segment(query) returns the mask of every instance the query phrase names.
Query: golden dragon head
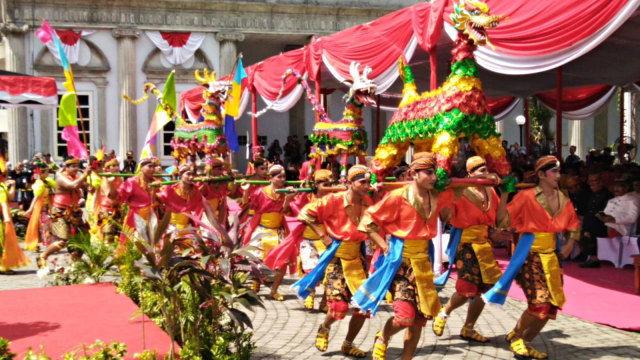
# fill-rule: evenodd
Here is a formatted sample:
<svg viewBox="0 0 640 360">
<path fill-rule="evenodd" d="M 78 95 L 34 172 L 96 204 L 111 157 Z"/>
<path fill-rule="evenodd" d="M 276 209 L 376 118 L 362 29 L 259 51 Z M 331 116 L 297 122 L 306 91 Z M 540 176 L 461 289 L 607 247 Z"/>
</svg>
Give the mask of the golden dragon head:
<svg viewBox="0 0 640 360">
<path fill-rule="evenodd" d="M 200 76 L 199 70 L 195 70 L 195 77 L 198 82 L 203 86 L 204 90 L 204 98 L 209 102 L 213 101 L 218 104 L 222 104 L 225 103 L 228 97 L 228 94 L 233 84 L 229 81 L 225 81 L 217 80 L 215 71 L 210 73 L 205 67 L 204 72 L 204 77 Z"/>
<path fill-rule="evenodd" d="M 460 0 L 460 3 L 454 3 L 454 11 L 451 15 L 452 23 L 456 29 L 464 33 L 473 41 L 475 45 L 483 45 L 487 44 L 493 48 L 488 38 L 486 30 L 489 28 L 497 27 L 501 20 L 506 17 L 503 15 L 490 15 L 488 5 L 483 2 L 475 0 Z"/>
</svg>

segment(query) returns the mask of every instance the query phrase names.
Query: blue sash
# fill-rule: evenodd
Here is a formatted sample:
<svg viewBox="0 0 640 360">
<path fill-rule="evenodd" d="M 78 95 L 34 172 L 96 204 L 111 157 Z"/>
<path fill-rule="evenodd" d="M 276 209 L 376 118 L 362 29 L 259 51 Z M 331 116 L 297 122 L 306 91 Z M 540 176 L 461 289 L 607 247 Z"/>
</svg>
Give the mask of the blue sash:
<svg viewBox="0 0 640 360">
<path fill-rule="evenodd" d="M 389 288 L 402 262 L 402 257 L 404 245 L 404 240 L 391 235 L 388 254 L 386 256 L 381 254 L 376 263 L 376 272 L 370 276 L 357 291 L 353 296 L 352 300 L 352 304 L 365 312 L 371 311 L 372 316 L 376 314 L 380 304 L 385 298 Z"/>
<path fill-rule="evenodd" d="M 322 254 L 316 267 L 304 277 L 296 282 L 291 287 L 291 289 L 297 292 L 297 296 L 305 300 L 315 289 L 318 283 L 324 278 L 326 270 L 328 266 L 334 258 L 341 241 L 331 237 L 333 241 L 331 245 Z"/>
<path fill-rule="evenodd" d="M 446 253 L 449 259 L 449 266 L 445 273 L 441 275 L 434 281 L 434 285 L 435 285 L 438 292 L 444 288 L 448 279 L 453 268 L 457 251 L 461 238 L 462 230 L 455 227 L 451 227 L 450 236 L 448 246 L 446 250 Z"/>
<path fill-rule="evenodd" d="M 488 291 L 482 295 L 483 300 L 487 303 L 500 305 L 504 305 L 508 292 L 513 281 L 517 275 L 528 256 L 532 245 L 534 241 L 534 234 L 530 233 L 523 233 L 517 245 L 513 255 L 506 270 L 494 286 Z"/>
</svg>

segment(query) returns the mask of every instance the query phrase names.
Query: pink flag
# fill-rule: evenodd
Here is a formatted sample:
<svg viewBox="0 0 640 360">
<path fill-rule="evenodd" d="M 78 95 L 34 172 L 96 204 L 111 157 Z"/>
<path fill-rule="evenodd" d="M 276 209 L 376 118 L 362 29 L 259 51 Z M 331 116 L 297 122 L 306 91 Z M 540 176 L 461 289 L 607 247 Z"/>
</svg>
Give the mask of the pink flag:
<svg viewBox="0 0 640 360">
<path fill-rule="evenodd" d="M 53 40 L 52 34 L 54 34 L 54 30 L 46 20 L 43 20 L 43 22 L 42 27 L 37 30 L 36 32 L 36 36 L 45 44 Z"/>
<path fill-rule="evenodd" d="M 85 146 L 80 140 L 77 126 L 66 126 L 63 130 L 62 135 L 62 139 L 67 142 L 67 150 L 68 154 L 76 158 L 83 159 L 88 159 L 88 154 Z"/>
</svg>

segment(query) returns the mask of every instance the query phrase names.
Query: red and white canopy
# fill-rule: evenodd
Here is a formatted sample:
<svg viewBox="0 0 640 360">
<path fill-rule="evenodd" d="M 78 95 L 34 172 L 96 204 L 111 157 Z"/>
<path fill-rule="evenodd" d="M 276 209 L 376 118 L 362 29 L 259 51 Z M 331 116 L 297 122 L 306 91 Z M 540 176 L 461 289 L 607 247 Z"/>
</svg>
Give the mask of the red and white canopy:
<svg viewBox="0 0 640 360">
<path fill-rule="evenodd" d="M 57 87 L 55 79 L 46 77 L 39 77 L 4 71 L 0 71 L 0 107 L 6 108 L 10 108 L 22 106 L 39 109 L 50 108 L 55 108 L 58 102 Z"/>
<path fill-rule="evenodd" d="M 574 113 L 564 114 L 569 118 L 583 118 L 599 108 L 602 101 L 612 94 L 612 86 L 628 84 L 640 80 L 640 69 L 633 60 L 640 52 L 640 34 L 637 30 L 640 25 L 640 0 L 567 0 L 563 1 L 547 0 L 528 1 L 520 0 L 486 0 L 493 14 L 507 15 L 508 19 L 487 32 L 495 50 L 487 46 L 477 49 L 476 58 L 478 63 L 484 70 L 480 74 L 485 92 L 498 103 L 501 98 L 514 97 L 509 104 L 514 106 L 517 97 L 524 97 L 551 91 L 556 87 L 556 69 L 561 65 L 564 89 L 575 89 L 585 99 L 592 99 L 592 103 L 582 102 L 583 108 L 573 108 Z M 455 34 L 451 30 L 449 15 L 453 10 L 453 0 L 436 0 L 431 3 L 424 2 L 392 13 L 368 23 L 356 26 L 328 36 L 315 38 L 304 48 L 280 54 L 247 68 L 249 86 L 267 103 L 275 101 L 280 90 L 282 74 L 289 68 L 295 68 L 312 81 L 320 81 L 324 89 L 348 88 L 349 66 L 352 60 L 369 66 L 374 70 L 370 76 L 378 86 L 378 93 L 401 94 L 403 84 L 398 77 L 397 60 L 401 55 L 412 65 L 419 90 L 424 91 L 438 80 L 442 82 L 449 72 L 450 52 Z M 287 111 L 298 101 L 303 89 L 291 78 L 286 84 L 283 95 L 274 108 L 279 111 Z M 392 107 L 397 106 L 398 96 L 383 96 L 383 106 Z M 182 97 L 197 98 L 198 88 Z M 607 86 L 608 92 L 592 87 L 596 85 Z M 442 36 L 443 28 L 448 36 Z M 550 93 L 545 98 L 556 96 Z"/>
</svg>

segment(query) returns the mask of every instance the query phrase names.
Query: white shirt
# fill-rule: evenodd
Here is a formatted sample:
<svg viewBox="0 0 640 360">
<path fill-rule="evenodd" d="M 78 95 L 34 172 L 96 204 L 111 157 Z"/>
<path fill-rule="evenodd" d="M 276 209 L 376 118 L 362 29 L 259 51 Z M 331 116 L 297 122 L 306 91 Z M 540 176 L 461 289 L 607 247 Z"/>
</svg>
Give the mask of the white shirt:
<svg viewBox="0 0 640 360">
<path fill-rule="evenodd" d="M 611 227 L 623 236 L 627 236 L 634 235 L 635 225 L 638 219 L 639 199 L 631 193 L 627 193 L 627 194 L 610 199 L 607 204 L 604 210 L 604 213 L 613 217 L 616 222 L 612 223 L 607 222 L 605 225 Z"/>
</svg>

